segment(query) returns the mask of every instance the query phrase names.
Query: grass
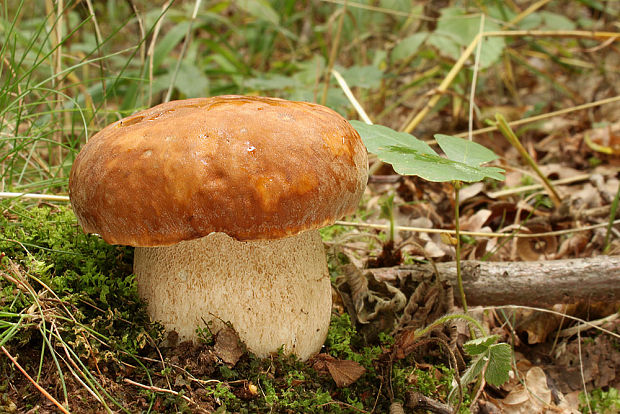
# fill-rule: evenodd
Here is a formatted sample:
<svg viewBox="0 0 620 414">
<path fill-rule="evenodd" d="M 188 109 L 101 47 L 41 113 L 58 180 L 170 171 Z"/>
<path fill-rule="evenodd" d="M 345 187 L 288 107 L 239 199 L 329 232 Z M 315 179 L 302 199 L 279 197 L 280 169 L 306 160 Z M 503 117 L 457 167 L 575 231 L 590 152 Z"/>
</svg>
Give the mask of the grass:
<svg viewBox="0 0 620 414">
<path fill-rule="evenodd" d="M 1 310 L 0 343 L 12 357 L 17 357 L 36 383 L 47 389 L 60 389 L 58 400 L 66 407 L 81 407 L 74 397 L 76 381 L 107 410 L 131 410 L 131 399 L 136 393 L 144 394 L 147 407 L 157 404 L 163 410 L 173 409 L 188 412 L 207 404 L 220 406 L 236 412 L 254 412 L 266 410 L 302 412 L 348 412 L 347 406 L 369 411 L 372 406 L 384 412 L 392 400 L 404 400 L 404 393 L 412 386 L 427 395 L 445 399 L 454 373 L 438 365 L 434 374 L 416 368 L 412 357 L 393 362 L 389 397 L 383 384 L 386 380 L 385 359 L 394 343 L 391 337 L 385 335 L 378 345 L 366 345 L 353 327 L 348 315 L 334 316 L 326 343 L 326 352 L 335 357 L 358 361 L 368 372 L 351 387 L 336 388 L 329 375 L 293 358 L 281 355 L 276 358 L 261 360 L 247 354 L 232 368 L 207 358 L 201 367 L 195 363 L 213 352 L 212 336 L 203 335 L 206 342 L 198 346 L 181 345 L 182 353 L 166 347 L 160 326 L 149 321 L 143 305 L 138 298 L 131 269 L 132 253 L 130 248 L 108 245 L 97 237 L 83 234 L 79 229 L 74 215 L 68 207 L 49 206 L 27 207 L 17 201 L 3 201 L 0 223 L 5 233 L 0 241 L 0 249 L 3 253 L 0 270 Z M 3 378 L 28 389 L 13 363 L 2 363 L 0 369 Z M 133 393 L 107 385 L 111 381 L 134 385 Z M 185 393 L 172 393 L 170 383 L 188 383 Z M 247 393 L 251 383 L 262 391 L 255 395 Z M 33 391 L 26 400 L 36 404 L 39 395 Z M 200 378 L 201 370 L 209 370 L 205 380 Z M 4 400 L 15 399 L 4 389 Z"/>
<path fill-rule="evenodd" d="M 497 143 L 483 116 L 506 104 L 524 108 L 508 125 L 531 125 L 517 132 L 524 141 L 537 138 L 536 122 L 572 111 L 593 110 L 570 82 L 597 77 L 614 79 L 619 69 L 604 59 L 607 48 L 615 46 L 612 35 L 619 11 L 615 3 L 595 0 L 548 4 L 539 10 L 491 0 L 451 2 L 443 10 L 424 9 L 423 3 L 400 0 L 375 2 L 217 1 L 177 0 L 154 6 L 145 1 L 46 1 L 5 0 L 0 9 L 0 191 L 67 194 L 67 176 L 80 146 L 110 121 L 165 100 L 220 94 L 261 94 L 322 102 L 352 119 L 356 114 L 329 69 L 337 69 L 372 120 L 428 139 L 439 130 L 465 134 L 473 112 L 476 139 L 493 147 Z M 186 411 L 222 407 L 241 412 L 325 412 L 388 411 L 391 401 L 404 401 L 408 388 L 445 400 L 453 372 L 442 366 L 421 370 L 411 357 L 395 362 L 389 374 L 381 370 L 381 359 L 394 343 L 394 338 L 383 336 L 379 343 L 367 345 L 345 317 L 333 318 L 326 349 L 332 356 L 357 361 L 368 370 L 364 377 L 349 388 L 337 389 L 330 378 L 297 361 L 282 357 L 260 362 L 248 355 L 233 369 L 218 364 L 215 372 L 201 373 L 170 362 L 173 358 L 185 363 L 209 347 L 178 355 L 162 346 L 162 327 L 149 321 L 137 296 L 131 271 L 132 249 L 107 245 L 96 237 L 83 235 L 66 205 L 6 200 L 1 205 L 0 343 L 30 374 L 34 381 L 54 390 L 61 405 L 84 411 L 95 400 L 107 411 Z M 31 390 L 20 408 L 31 409 L 41 402 L 40 396 L 7 359 L 0 362 L 0 410 L 13 404 L 12 385 Z M 472 57 L 462 52 L 476 40 L 482 11 L 485 15 L 485 29 L 496 35 L 483 37 L 479 71 L 474 70 Z M 349 227 L 339 226 L 322 231 L 326 239 L 340 237 Z M 534 80 L 543 92 L 524 95 L 522 83 Z M 616 397 L 601 391 L 590 399 L 606 404 Z M 340 256 L 330 258 L 330 272 L 337 273 Z M 478 75 L 471 105 L 469 95 L 474 71 Z M 597 107 L 615 102 L 612 97 L 597 101 Z M 507 30 L 544 30 L 535 34 Z M 124 400 L 118 387 L 131 391 Z M 366 210 L 359 215 L 367 218 L 375 213 Z"/>
</svg>

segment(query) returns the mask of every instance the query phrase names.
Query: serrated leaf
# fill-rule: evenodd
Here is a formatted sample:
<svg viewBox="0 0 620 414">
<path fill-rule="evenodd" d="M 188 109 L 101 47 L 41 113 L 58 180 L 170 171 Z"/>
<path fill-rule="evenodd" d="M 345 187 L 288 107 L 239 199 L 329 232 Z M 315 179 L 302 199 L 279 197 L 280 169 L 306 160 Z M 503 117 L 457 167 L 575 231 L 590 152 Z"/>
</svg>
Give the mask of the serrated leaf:
<svg viewBox="0 0 620 414">
<path fill-rule="evenodd" d="M 509 372 L 511 368 L 512 356 L 512 350 L 509 344 L 503 343 L 491 345 L 488 350 L 489 358 L 489 362 L 485 374 L 485 379 L 487 383 L 495 386 L 499 386 L 505 383 L 509 378 Z"/>
<path fill-rule="evenodd" d="M 476 380 L 482 372 L 486 363 L 488 359 L 487 353 L 476 356 L 470 363 L 470 365 L 467 369 L 463 374 L 461 378 L 461 384 L 464 386 Z"/>
<path fill-rule="evenodd" d="M 476 355 L 481 354 L 488 350 L 490 346 L 494 344 L 500 338 L 496 335 L 490 335 L 470 340 L 463 344 L 463 348 L 468 354 L 472 356 Z"/>
<path fill-rule="evenodd" d="M 434 136 L 439 146 L 451 160 L 461 162 L 473 166 L 480 166 L 481 164 L 489 162 L 499 158 L 493 151 L 475 142 L 465 139 L 457 137 L 440 134 L 435 134 Z"/>
</svg>

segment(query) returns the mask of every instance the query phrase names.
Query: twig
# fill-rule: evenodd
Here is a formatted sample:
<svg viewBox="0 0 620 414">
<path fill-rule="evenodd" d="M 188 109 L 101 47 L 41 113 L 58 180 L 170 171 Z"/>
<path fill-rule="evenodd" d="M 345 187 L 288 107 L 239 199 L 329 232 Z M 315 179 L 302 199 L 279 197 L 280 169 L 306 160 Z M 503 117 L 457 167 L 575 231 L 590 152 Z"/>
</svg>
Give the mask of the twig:
<svg viewBox="0 0 620 414">
<path fill-rule="evenodd" d="M 4 346 L 1 346 L 0 348 L 17 368 L 43 395 L 55 405 L 57 406 L 60 411 L 64 414 L 70 414 L 70 412 L 63 406 L 50 394 L 44 389 L 26 372 L 12 355 L 8 352 Z"/>
<path fill-rule="evenodd" d="M 584 372 L 582 355 L 580 330 L 578 328 L 577 332 L 578 338 L 577 342 L 578 346 L 578 353 L 580 365 L 580 371 L 582 384 L 583 388 L 583 392 L 585 397 L 585 401 L 588 408 L 589 413 L 592 414 L 592 409 L 589 400 L 587 387 L 586 386 Z"/>
<path fill-rule="evenodd" d="M 162 388 L 154 386 L 147 385 L 139 383 L 125 377 L 124 382 L 132 385 L 137 386 L 144 389 L 156 392 L 168 393 L 182 398 L 186 401 L 194 405 L 198 406 L 198 404 L 187 396 L 180 394 L 176 391 L 169 389 Z"/>
<path fill-rule="evenodd" d="M 508 125 L 512 127 L 534 122 L 577 111 L 585 109 L 588 109 L 599 106 L 620 101 L 620 95 L 609 98 L 607 98 L 584 104 L 547 113 L 509 122 Z M 472 131 L 471 135 L 477 135 L 498 130 L 497 126 L 490 126 Z M 470 133 L 467 131 L 456 134 L 457 137 L 467 137 Z"/>
<path fill-rule="evenodd" d="M 69 201 L 69 196 L 61 195 L 38 194 L 34 193 L 29 193 L 7 192 L 0 192 L 0 198 L 18 198 L 35 199 L 51 201 Z"/>
<path fill-rule="evenodd" d="M 187 30 L 185 37 L 184 42 L 181 49 L 180 54 L 177 58 L 176 66 L 172 74 L 172 78 L 164 100 L 164 102 L 169 102 L 175 85 L 177 76 L 182 62 L 185 56 L 186 51 L 191 37 L 193 25 L 196 20 L 198 11 L 202 0 L 195 0 L 194 8 Z"/>
<path fill-rule="evenodd" d="M 342 90 L 353 106 L 362 120 L 368 125 L 372 125 L 373 123 L 359 102 L 355 97 L 352 92 L 345 80 L 342 76 L 337 70 L 334 69 L 330 72 L 333 74 Z"/>
<path fill-rule="evenodd" d="M 472 82 L 471 86 L 469 104 L 468 127 L 468 139 L 472 142 L 473 121 L 474 115 L 475 97 L 475 93 L 480 59 L 482 46 L 482 42 L 479 42 L 476 49 L 476 52 L 472 77 Z M 485 14 L 481 14 L 479 29 L 479 35 L 481 35 L 484 31 Z"/>
<path fill-rule="evenodd" d="M 433 413 L 442 414 L 452 414 L 453 412 L 450 406 L 425 396 L 421 393 L 412 391 L 407 391 L 406 396 L 407 403 L 406 405 L 408 408 L 420 410 L 427 410 Z"/>
<path fill-rule="evenodd" d="M 614 337 L 620 339 L 620 334 L 611 331 L 606 329 L 599 326 L 598 321 L 586 321 L 586 320 L 549 309 L 520 305 L 502 305 L 500 306 L 485 306 L 478 309 L 482 310 L 509 309 L 515 310 L 518 309 L 522 309 L 531 310 L 539 312 L 548 313 L 567 318 L 579 322 L 586 327 L 592 328 L 598 330 Z"/>
<path fill-rule="evenodd" d="M 489 193 L 486 194 L 491 198 L 500 198 L 505 196 L 543 189 L 545 187 L 541 184 L 534 184 L 512 188 L 507 189 Z M 592 175 L 590 174 L 582 174 L 574 176 L 551 181 L 552 185 L 556 186 L 561 185 L 570 184 L 590 179 Z"/>
<path fill-rule="evenodd" d="M 403 128 L 403 131 L 409 133 L 420 123 L 431 109 L 433 109 L 442 96 L 464 65 L 466 61 L 473 52 L 482 37 L 483 33 L 478 33 L 462 54 L 435 91 L 436 92 L 421 111 Z"/>
<path fill-rule="evenodd" d="M 611 38 L 616 39 L 620 37 L 620 33 L 612 32 L 585 31 L 575 30 L 551 31 L 531 30 L 511 30 L 507 31 L 495 31 L 478 33 L 459 58 L 435 91 L 436 92 L 421 111 L 403 128 L 403 131 L 409 133 L 418 126 L 431 109 L 433 109 L 443 94 L 447 89 L 473 52 L 479 42 L 486 36 L 497 36 L 501 37 L 510 36 L 556 37 L 568 37 L 597 38 L 606 39 Z"/>
<path fill-rule="evenodd" d="M 601 223 L 593 225 L 585 226 L 570 229 L 553 231 L 538 233 L 494 233 L 482 232 L 460 231 L 460 235 L 465 235 L 477 237 L 506 238 L 507 237 L 530 238 L 537 238 L 547 236 L 555 236 L 574 233 L 574 232 L 585 231 L 606 227 L 609 223 Z M 425 228 L 405 226 L 397 226 L 395 230 L 421 233 L 446 234 L 455 235 L 455 230 Z M 367 223 L 343 221 L 336 221 L 334 224 L 338 225 L 365 228 L 369 228 L 381 230 L 388 230 L 390 225 L 384 224 Z M 620 224 L 620 219 L 616 219 L 613 224 Z"/>
<path fill-rule="evenodd" d="M 341 15 L 339 19 L 334 39 L 330 53 L 324 86 L 321 99 L 321 104 L 325 105 L 327 98 L 330 80 L 331 73 L 336 59 L 336 55 L 339 47 L 340 39 L 342 33 L 342 29 L 344 20 L 347 10 L 347 0 L 344 0 L 343 6 L 341 10 Z"/>
<path fill-rule="evenodd" d="M 590 321 L 586 324 L 582 323 L 562 330 L 558 332 L 558 337 L 567 337 L 575 335 L 581 331 L 603 325 L 610 322 L 614 321 L 620 317 L 620 313 L 615 313 L 609 316 L 596 320 Z"/>
</svg>

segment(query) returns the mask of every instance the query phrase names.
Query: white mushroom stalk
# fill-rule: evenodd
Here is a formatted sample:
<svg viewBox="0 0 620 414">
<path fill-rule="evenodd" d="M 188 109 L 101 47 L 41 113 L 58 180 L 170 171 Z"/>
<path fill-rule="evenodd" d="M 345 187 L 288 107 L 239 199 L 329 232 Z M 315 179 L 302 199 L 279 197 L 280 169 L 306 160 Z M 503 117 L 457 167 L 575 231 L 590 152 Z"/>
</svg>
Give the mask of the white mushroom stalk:
<svg viewBox="0 0 620 414">
<path fill-rule="evenodd" d="M 282 347 L 285 354 L 293 353 L 305 360 L 319 351 L 326 337 L 331 313 L 331 287 L 323 244 L 318 231 L 313 230 L 276 240 L 240 242 L 222 233 L 213 233 L 205 237 L 164 247 L 136 248 L 134 266 L 140 296 L 147 300 L 149 315 L 178 333 L 181 340 L 196 338 L 196 327 L 207 327 L 216 333 L 226 323 L 232 325 L 242 341 L 259 357 L 265 357 Z"/>
</svg>

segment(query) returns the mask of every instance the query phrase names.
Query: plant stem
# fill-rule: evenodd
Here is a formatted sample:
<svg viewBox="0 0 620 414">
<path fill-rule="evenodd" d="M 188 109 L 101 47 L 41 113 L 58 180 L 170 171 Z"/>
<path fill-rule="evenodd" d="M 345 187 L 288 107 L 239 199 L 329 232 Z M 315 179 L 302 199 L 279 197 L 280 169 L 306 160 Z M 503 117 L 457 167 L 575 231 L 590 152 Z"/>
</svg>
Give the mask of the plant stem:
<svg viewBox="0 0 620 414">
<path fill-rule="evenodd" d="M 523 146 L 517 136 L 508 124 L 504 117 L 500 114 L 496 114 L 495 116 L 497 126 L 500 131 L 515 148 L 536 173 L 542 181 L 555 207 L 558 208 L 561 204 L 561 198 L 550 181 L 542 172 L 539 168 L 536 163 Z"/>
<path fill-rule="evenodd" d="M 610 208 L 610 212 L 609 221 L 608 221 L 606 234 L 604 242 L 604 252 L 607 253 L 609 249 L 609 244 L 611 233 L 612 227 L 614 223 L 619 202 L 620 198 L 620 186 L 619 184 L 617 192 L 613 201 Z"/>
<path fill-rule="evenodd" d="M 462 182 L 458 181 L 453 181 L 453 185 L 455 192 L 455 237 L 456 239 L 455 254 L 457 281 L 461 302 L 463 307 L 464 313 L 468 313 L 468 307 L 463 285 L 461 267 L 461 249 L 460 232 L 459 209 L 459 195 Z M 473 329 L 470 325 L 469 329 L 472 339 L 477 338 Z"/>
</svg>

